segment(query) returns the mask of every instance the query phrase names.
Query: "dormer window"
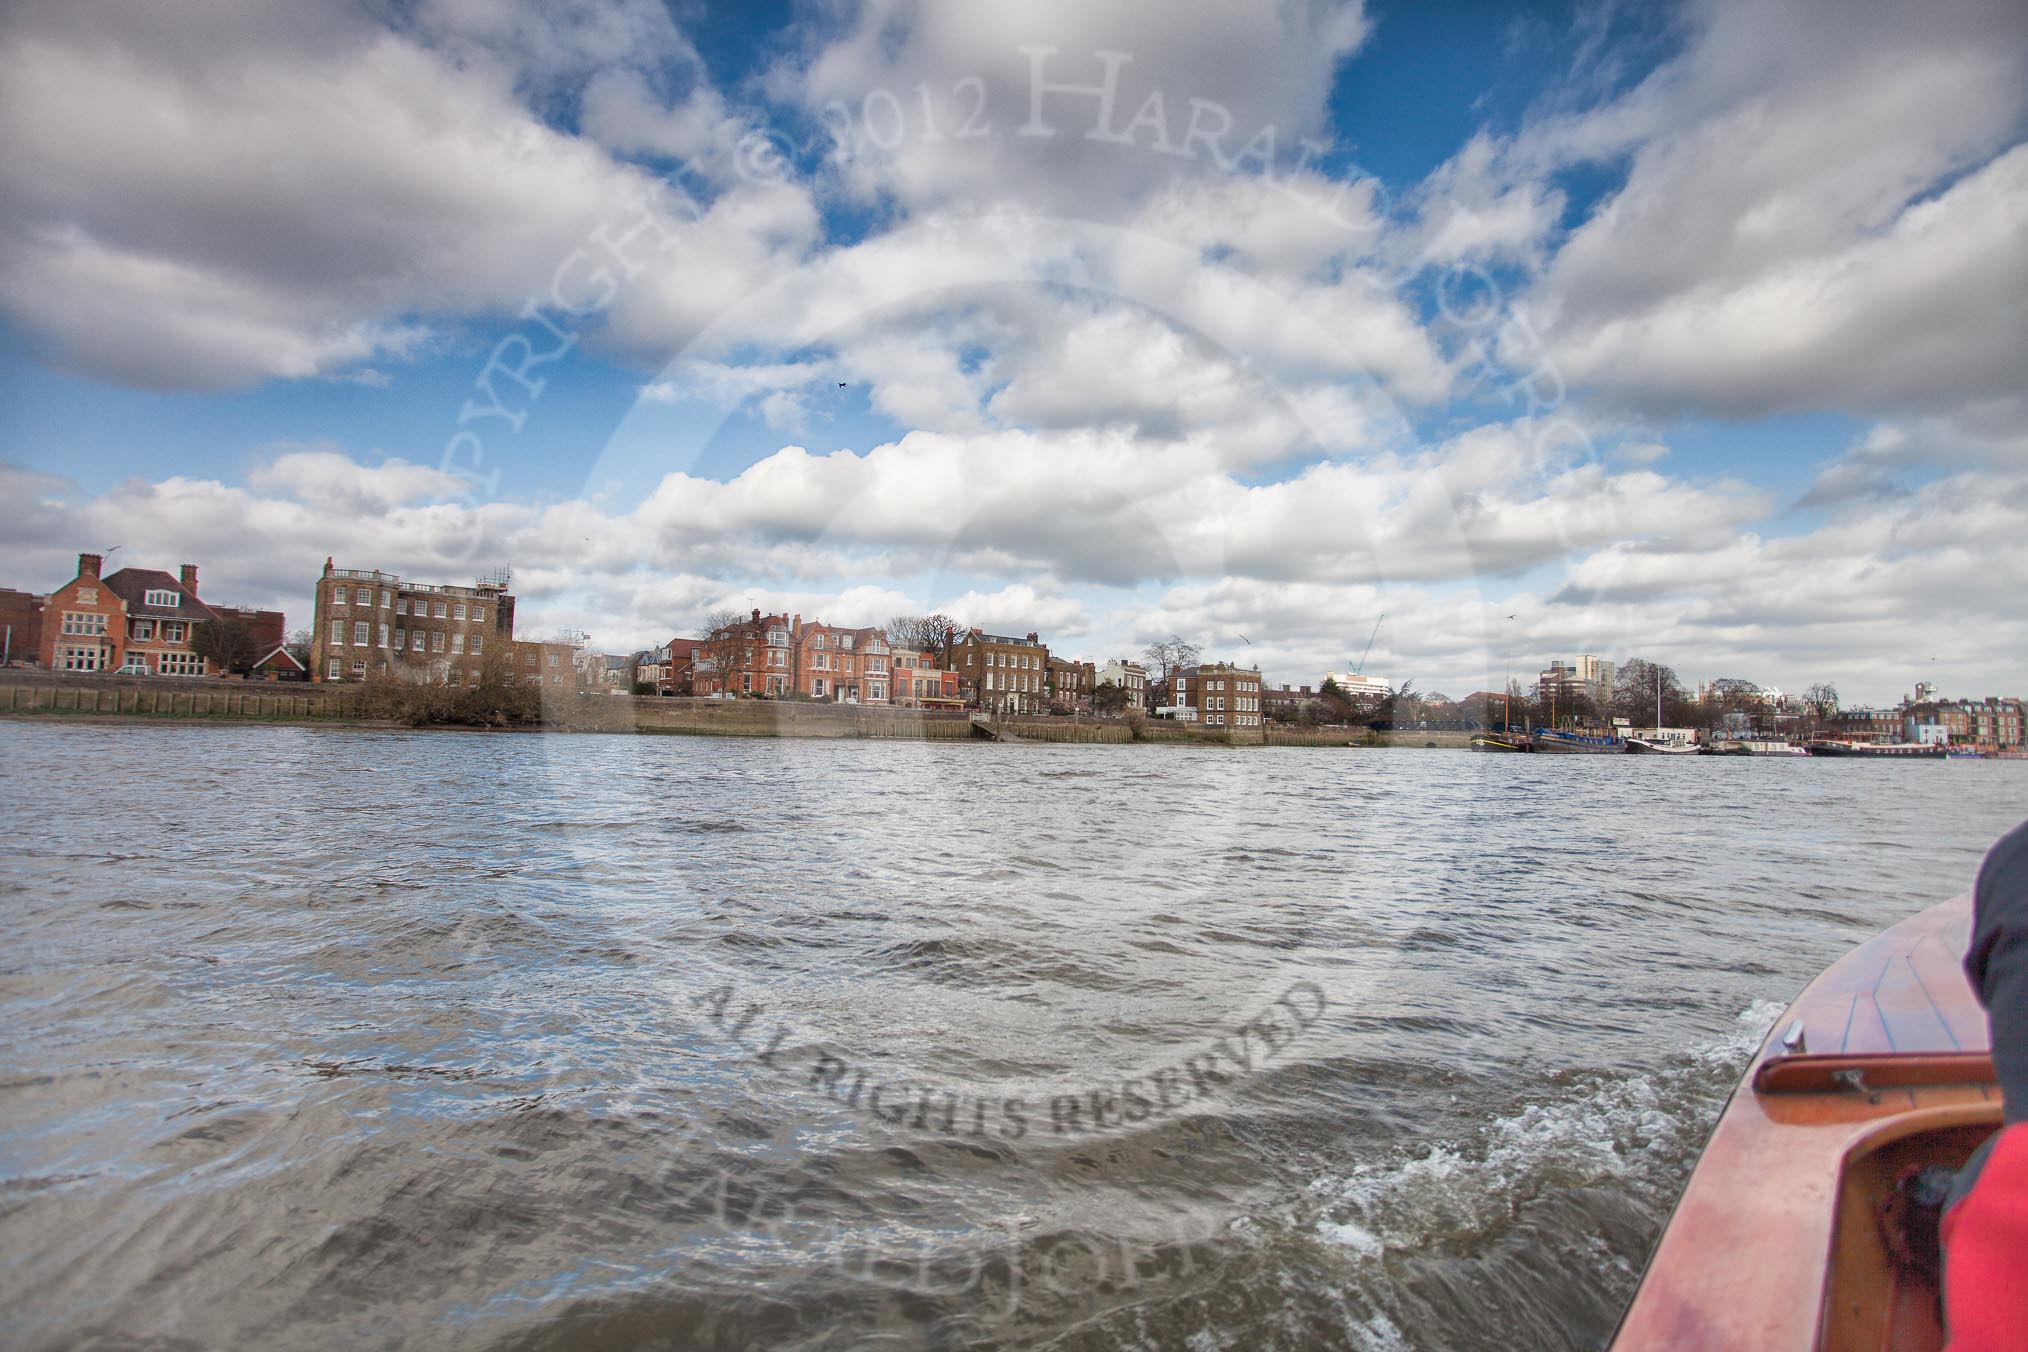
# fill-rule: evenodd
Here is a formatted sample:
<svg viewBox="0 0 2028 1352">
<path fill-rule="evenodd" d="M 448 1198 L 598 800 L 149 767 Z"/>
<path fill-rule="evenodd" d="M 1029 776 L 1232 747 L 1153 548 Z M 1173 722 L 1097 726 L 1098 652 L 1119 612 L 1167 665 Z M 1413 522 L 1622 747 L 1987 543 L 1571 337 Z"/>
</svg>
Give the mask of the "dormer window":
<svg viewBox="0 0 2028 1352">
<path fill-rule="evenodd" d="M 144 604 L 151 607 L 174 609 L 180 607 L 180 595 L 177 591 L 162 589 L 147 589 L 144 593 Z"/>
</svg>

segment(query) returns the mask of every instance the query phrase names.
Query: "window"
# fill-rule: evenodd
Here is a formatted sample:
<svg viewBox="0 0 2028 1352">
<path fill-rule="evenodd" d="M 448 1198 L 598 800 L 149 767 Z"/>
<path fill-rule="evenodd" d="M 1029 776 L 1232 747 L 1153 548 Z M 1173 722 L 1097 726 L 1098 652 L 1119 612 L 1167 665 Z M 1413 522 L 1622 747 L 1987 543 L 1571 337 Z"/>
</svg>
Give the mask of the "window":
<svg viewBox="0 0 2028 1352">
<path fill-rule="evenodd" d="M 332 592 L 332 605 L 337 606 L 346 606 L 348 602 L 348 589 L 343 586 L 335 586 Z"/>
<path fill-rule="evenodd" d="M 149 674 L 150 670 L 144 653 L 130 652 L 119 670 L 119 674 L 144 675 Z"/>
<path fill-rule="evenodd" d="M 431 651 L 440 653 L 445 651 L 446 643 L 446 634 L 442 631 L 433 631 L 431 635 Z"/>
<path fill-rule="evenodd" d="M 108 632 L 107 617 L 101 612 L 64 612 L 61 631 L 64 635 L 79 636 L 102 636 Z"/>
<path fill-rule="evenodd" d="M 331 623 L 331 630 L 329 638 L 329 644 L 341 646 L 344 644 L 344 621 L 334 619 Z"/>
<path fill-rule="evenodd" d="M 821 671 L 829 670 L 829 659 L 828 654 L 820 652 L 813 657 L 813 669 Z"/>
<path fill-rule="evenodd" d="M 823 698 L 826 693 L 826 682 L 821 678 L 814 680 L 813 693 L 818 698 Z"/>
<path fill-rule="evenodd" d="M 353 634 L 352 641 L 355 646 L 370 646 L 370 624 L 365 621 L 356 621 L 353 626 Z"/>
<path fill-rule="evenodd" d="M 398 651 L 405 650 L 407 646 L 407 630 L 398 627 L 394 632 L 393 648 Z"/>
<path fill-rule="evenodd" d="M 384 648 L 389 647 L 389 625 L 384 622 L 378 625 L 377 640 L 377 646 Z"/>
<path fill-rule="evenodd" d="M 342 679 L 342 662 L 337 659 L 329 659 L 327 666 L 327 678 L 334 681 Z"/>
<path fill-rule="evenodd" d="M 408 612 L 408 602 L 406 598 L 396 598 L 394 605 L 395 613 L 399 616 L 405 616 Z"/>
<path fill-rule="evenodd" d="M 547 663 L 549 667 L 554 668 L 558 666 L 559 662 L 558 655 L 553 653 L 547 655 Z"/>
<path fill-rule="evenodd" d="M 179 608 L 181 598 L 179 592 L 163 589 L 146 589 L 144 593 L 144 604 L 150 607 L 173 609 Z"/>
<path fill-rule="evenodd" d="M 427 635 L 426 631 L 411 631 L 411 651 L 420 652 L 425 651 Z"/>
<path fill-rule="evenodd" d="M 386 590 L 381 590 L 379 594 L 379 604 L 381 608 L 385 608 L 389 607 L 392 598 L 390 592 Z"/>
<path fill-rule="evenodd" d="M 143 619 L 137 619 L 132 622 L 132 638 L 137 641 L 152 641 L 155 629 L 155 621 Z"/>
<path fill-rule="evenodd" d="M 434 603 L 434 617 L 440 619 L 447 618 L 447 603 L 440 600 Z"/>
<path fill-rule="evenodd" d="M 354 660 L 352 664 L 352 673 L 355 678 L 364 678 L 367 669 L 365 661 L 362 659 L 358 660 Z"/>
<path fill-rule="evenodd" d="M 464 603 L 456 603 L 453 607 L 453 618 L 463 621 L 466 617 L 466 607 Z"/>
<path fill-rule="evenodd" d="M 474 622 L 483 622 L 485 619 L 485 607 L 481 605 L 474 605 L 471 609 L 471 617 Z"/>
<path fill-rule="evenodd" d="M 821 649 L 825 647 L 824 636 L 820 633 L 813 636 L 811 640 L 811 646 L 815 649 Z"/>
<path fill-rule="evenodd" d="M 464 635 L 460 633 L 452 635 L 451 646 L 451 651 L 453 654 L 462 655 L 464 650 Z"/>
<path fill-rule="evenodd" d="M 104 650 L 97 646 L 66 646 L 59 650 L 59 669 L 70 671 L 96 671 L 102 669 L 104 658 Z"/>
<path fill-rule="evenodd" d="M 478 655 L 482 652 L 483 636 L 478 634 L 472 634 L 470 642 L 470 651 L 474 656 Z"/>
<path fill-rule="evenodd" d="M 165 652 L 160 655 L 158 661 L 158 674 L 182 676 L 200 676 L 204 674 L 204 660 L 192 652 Z"/>
<path fill-rule="evenodd" d="M 851 650 L 854 646 L 854 636 L 848 634 L 839 636 L 838 641 L 838 646 L 846 650 Z"/>
<path fill-rule="evenodd" d="M 189 632 L 189 623 L 182 621 L 162 621 L 161 626 L 161 639 L 164 643 L 181 644 L 187 640 Z"/>
</svg>

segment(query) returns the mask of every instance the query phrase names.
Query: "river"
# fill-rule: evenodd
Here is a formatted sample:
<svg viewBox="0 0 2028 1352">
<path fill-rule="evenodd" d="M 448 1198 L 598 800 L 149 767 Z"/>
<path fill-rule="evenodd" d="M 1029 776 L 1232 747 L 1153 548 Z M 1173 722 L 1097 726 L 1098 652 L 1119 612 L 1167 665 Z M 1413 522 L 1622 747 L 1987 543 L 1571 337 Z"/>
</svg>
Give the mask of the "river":
<svg viewBox="0 0 2028 1352">
<path fill-rule="evenodd" d="M 1874 762 L 1156 746 L 927 745 L 17 722 L 0 726 L 0 1329 L 8 1346 L 591 1348 L 1595 1348 L 1608 1333 L 1740 1067 L 1787 1000 L 1830 959 L 1883 926 L 1968 887 L 1984 848 L 2028 810 L 2028 762 Z"/>
</svg>

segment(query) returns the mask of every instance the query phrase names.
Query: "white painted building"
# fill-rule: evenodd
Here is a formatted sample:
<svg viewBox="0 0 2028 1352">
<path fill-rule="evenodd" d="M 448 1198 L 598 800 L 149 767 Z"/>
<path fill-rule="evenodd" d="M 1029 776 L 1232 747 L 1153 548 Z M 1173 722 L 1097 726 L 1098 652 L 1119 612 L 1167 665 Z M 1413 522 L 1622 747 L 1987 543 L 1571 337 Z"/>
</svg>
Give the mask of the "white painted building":
<svg viewBox="0 0 2028 1352">
<path fill-rule="evenodd" d="M 1334 684 L 1349 697 L 1372 696 L 1386 697 L 1391 687 L 1384 678 L 1358 673 L 1327 672 L 1324 680 Z"/>
</svg>

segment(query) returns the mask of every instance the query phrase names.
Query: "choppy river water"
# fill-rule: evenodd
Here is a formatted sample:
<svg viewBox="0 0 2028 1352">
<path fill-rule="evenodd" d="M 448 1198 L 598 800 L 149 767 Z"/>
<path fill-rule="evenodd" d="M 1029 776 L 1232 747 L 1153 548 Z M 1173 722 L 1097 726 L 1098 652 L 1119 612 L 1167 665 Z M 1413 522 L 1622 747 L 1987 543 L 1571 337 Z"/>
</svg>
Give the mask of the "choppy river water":
<svg viewBox="0 0 2028 1352">
<path fill-rule="evenodd" d="M 1589 1348 L 1607 1336 L 1740 1065 L 1785 1002 L 1828 960 L 1880 927 L 1967 887 L 1984 847 L 2028 811 L 2028 763 L 1477 756 L 1452 752 L 830 743 L 12 723 L 0 743 L 0 1329 L 8 1345 L 568 1347 Z"/>
</svg>

